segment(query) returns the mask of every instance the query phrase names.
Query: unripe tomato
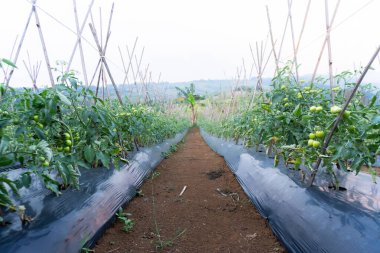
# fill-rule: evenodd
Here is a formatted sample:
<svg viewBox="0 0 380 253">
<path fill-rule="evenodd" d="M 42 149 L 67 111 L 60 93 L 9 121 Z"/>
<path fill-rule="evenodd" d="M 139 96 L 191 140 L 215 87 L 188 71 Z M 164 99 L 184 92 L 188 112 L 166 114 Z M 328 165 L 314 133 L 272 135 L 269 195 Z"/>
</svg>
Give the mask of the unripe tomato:
<svg viewBox="0 0 380 253">
<path fill-rule="evenodd" d="M 68 139 L 66 140 L 71 139 L 71 135 L 68 133 L 66 132 L 62 135 L 64 135 L 65 139 Z"/>
<path fill-rule="evenodd" d="M 38 122 L 39 118 L 39 116 L 38 115 L 34 115 L 33 118 L 34 121 Z"/>
<path fill-rule="evenodd" d="M 316 112 L 321 112 L 323 109 L 323 107 L 321 106 L 317 106 L 316 108 Z"/>
<path fill-rule="evenodd" d="M 42 162 L 43 162 L 47 159 L 46 158 L 42 156 L 38 158 L 40 159 L 39 160 Z"/>
<path fill-rule="evenodd" d="M 70 140 L 66 140 L 65 142 L 67 146 L 71 146 L 72 145 L 72 141 Z"/>
<path fill-rule="evenodd" d="M 309 108 L 310 112 L 316 112 L 316 106 L 312 106 Z"/>
<path fill-rule="evenodd" d="M 286 96 L 283 100 L 283 102 L 288 102 L 289 100 Z"/>
<path fill-rule="evenodd" d="M 316 135 L 314 133 L 310 133 L 309 135 L 309 139 L 315 139 Z"/>
<path fill-rule="evenodd" d="M 320 146 L 320 142 L 318 141 L 313 141 L 313 146 L 314 148 L 318 148 Z"/>
<path fill-rule="evenodd" d="M 66 146 L 64 149 L 65 152 L 68 153 L 69 153 L 71 149 L 70 148 L 69 146 Z"/>
<path fill-rule="evenodd" d="M 351 113 L 351 111 L 346 111 L 348 110 L 344 111 L 343 116 L 345 118 L 349 118 L 349 117 Z"/>
<path fill-rule="evenodd" d="M 330 110 L 332 114 L 333 113 L 337 113 L 336 114 L 341 112 L 342 110 L 342 108 L 338 106 L 334 106 L 336 105 L 332 106 Z"/>
<path fill-rule="evenodd" d="M 313 139 L 309 139 L 308 142 L 308 146 L 313 146 L 314 140 Z"/>
<path fill-rule="evenodd" d="M 298 93 L 297 96 L 298 99 L 302 99 L 303 97 L 301 93 Z"/>
<path fill-rule="evenodd" d="M 41 123 L 37 123 L 38 128 L 43 129 L 44 127 L 45 126 Z"/>
<path fill-rule="evenodd" d="M 45 160 L 47 161 L 44 161 L 42 165 L 45 167 L 48 167 L 50 165 L 49 161 Z"/>
<path fill-rule="evenodd" d="M 58 147 L 57 150 L 59 152 L 63 151 L 63 147 Z"/>
<path fill-rule="evenodd" d="M 323 138 L 325 135 L 324 131 L 316 131 L 315 136 L 319 138 Z"/>
</svg>

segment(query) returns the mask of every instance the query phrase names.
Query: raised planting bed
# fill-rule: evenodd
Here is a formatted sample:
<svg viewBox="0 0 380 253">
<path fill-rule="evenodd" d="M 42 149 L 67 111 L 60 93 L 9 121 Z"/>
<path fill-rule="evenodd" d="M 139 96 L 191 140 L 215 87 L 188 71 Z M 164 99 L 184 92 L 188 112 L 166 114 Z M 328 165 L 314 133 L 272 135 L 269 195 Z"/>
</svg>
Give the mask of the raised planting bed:
<svg viewBox="0 0 380 253">
<path fill-rule="evenodd" d="M 202 131 L 202 135 L 207 144 L 215 151 L 224 157 L 227 163 L 252 201 L 263 217 L 267 218 L 271 228 L 289 252 L 353 252 L 379 252 L 380 246 L 380 187 L 372 182 L 370 175 L 360 174 L 356 177 L 352 173 L 341 178 L 341 185 L 346 191 L 336 191 L 323 184 L 328 183 L 323 177 L 323 169 L 318 174 L 319 179 L 316 186 L 308 187 L 291 176 L 287 169 L 280 165 L 280 169 L 273 168 L 273 159 L 267 157 L 261 153 L 246 149 L 241 145 L 214 137 Z"/>
<path fill-rule="evenodd" d="M 172 145 L 176 144 L 185 136 L 184 132 L 160 144 L 145 148 L 141 148 L 130 160 L 129 164 L 124 166 L 120 170 L 100 168 L 88 170 L 82 168 L 80 180 L 80 190 L 65 189 L 62 195 L 58 197 L 46 190 L 38 180 L 33 180 L 33 184 L 27 189 L 22 189 L 21 199 L 14 198 L 15 204 L 26 206 L 26 214 L 33 219 L 28 225 L 22 225 L 18 217 L 13 213 L 5 214 L 4 219 L 12 223 L 0 229 L 0 252 L 5 253 L 38 252 L 79 252 L 83 248 L 91 247 L 100 236 L 113 218 L 118 209 L 124 204 L 132 199 L 145 178 L 159 163 L 163 158 L 162 154 L 168 151 Z M 21 169 L 8 172 L 9 177 L 21 173 Z"/>
</svg>

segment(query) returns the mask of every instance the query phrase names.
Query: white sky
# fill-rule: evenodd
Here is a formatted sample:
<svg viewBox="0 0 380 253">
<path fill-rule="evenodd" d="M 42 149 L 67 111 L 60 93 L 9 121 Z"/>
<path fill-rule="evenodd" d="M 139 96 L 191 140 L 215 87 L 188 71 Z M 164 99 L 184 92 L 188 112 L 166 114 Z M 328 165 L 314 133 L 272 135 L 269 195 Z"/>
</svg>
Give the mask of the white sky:
<svg viewBox="0 0 380 253">
<path fill-rule="evenodd" d="M 97 28 L 99 33 L 99 7 L 102 7 L 104 31 L 106 30 L 111 4 L 115 1 L 115 10 L 111 29 L 112 33 L 107 52 L 112 72 L 117 83 L 121 83 L 124 77 L 121 60 L 118 51 L 118 44 L 127 58 L 125 44 L 131 48 L 135 38 L 139 37 L 137 48 L 139 56 L 144 45 L 143 69 L 148 65 L 154 80 L 162 73 L 161 80 L 170 82 L 203 79 L 226 79 L 235 77 L 237 67 L 241 66 L 243 57 L 248 70 L 252 64 L 249 46 L 250 42 L 254 47 L 256 41 L 266 40 L 268 33 L 265 5 L 269 5 L 274 35 L 278 45 L 281 38 L 287 14 L 287 0 L 263 0 L 259 1 L 249 0 L 134 0 L 96 0 L 92 10 Z M 380 0 L 342 0 L 334 25 L 339 24 L 331 33 L 334 72 L 351 69 L 355 66 L 365 65 L 380 42 Z M 311 7 L 299 53 L 300 74 L 310 74 L 313 70 L 324 38 L 325 26 L 325 9 L 323 0 L 312 0 Z M 17 35 L 21 36 L 31 7 L 30 1 L 25 0 L 0 0 L 1 7 L 0 24 L 0 57 L 9 58 L 13 43 Z M 68 60 L 77 37 L 38 8 L 42 28 L 52 66 L 56 60 Z M 38 80 L 40 84 L 48 84 L 49 81 L 37 31 L 33 17 L 17 64 L 18 68 L 12 80 L 12 86 L 25 85 L 29 86 L 31 82 L 22 61 L 27 59 L 27 49 L 33 62 L 43 61 Z M 72 29 L 76 31 L 73 10 L 73 0 L 38 0 L 37 5 Z M 307 4 L 306 0 L 293 0 L 293 20 L 296 38 L 298 38 Z M 89 78 L 93 75 L 98 59 L 98 52 L 85 42 L 84 50 Z M 291 34 L 289 29 L 285 39 L 281 60 L 285 62 L 292 58 Z M 81 24 L 91 0 L 77 0 L 80 24 Z M 368 80 L 373 81 L 380 76 L 378 59 L 373 66 L 377 69 L 371 73 Z M 322 59 L 319 74 L 327 73 L 327 54 Z M 78 52 L 71 67 L 82 73 Z M 94 46 L 93 39 L 87 24 L 83 35 Z M 274 68 L 274 62 L 271 58 L 265 76 L 272 76 Z M 329 0 L 331 17 L 337 0 Z M 367 3 L 369 4 L 353 16 L 349 17 Z M 270 44 L 268 40 L 267 54 L 270 50 Z M 1 72 L 0 77 L 2 82 L 3 77 Z"/>
</svg>

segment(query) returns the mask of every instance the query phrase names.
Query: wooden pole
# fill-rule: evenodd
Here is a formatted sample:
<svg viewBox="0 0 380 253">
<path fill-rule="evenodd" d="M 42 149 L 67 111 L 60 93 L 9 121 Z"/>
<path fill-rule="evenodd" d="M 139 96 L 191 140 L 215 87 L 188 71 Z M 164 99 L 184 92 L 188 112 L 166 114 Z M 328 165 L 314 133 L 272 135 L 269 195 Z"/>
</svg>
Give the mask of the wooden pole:
<svg viewBox="0 0 380 253">
<path fill-rule="evenodd" d="M 298 54 L 298 52 L 302 36 L 303 36 L 304 29 L 306 24 L 309 11 L 310 10 L 311 0 L 309 0 L 308 3 L 305 14 L 304 18 L 303 23 L 299 37 L 296 48 L 296 54 Z"/>
<path fill-rule="evenodd" d="M 123 82 L 124 84 L 125 82 L 128 78 L 129 69 L 132 67 L 132 58 L 134 54 L 138 39 L 138 37 L 136 37 L 132 51 L 131 55 L 132 53 L 131 58 L 130 56 L 129 59 L 129 63 L 126 71 L 125 72 L 126 75 Z M 128 53 L 129 55 L 129 52 Z M 133 69 L 132 70 L 133 72 Z"/>
<path fill-rule="evenodd" d="M 4 79 L 3 83 L 5 84 L 7 83 L 7 79 L 9 68 L 11 66 L 7 65 L 5 69 L 3 68 L 4 75 Z M 14 50 L 17 43 L 18 36 L 16 36 L 16 38 L 13 44 L 12 49 L 10 54 L 9 59 L 12 59 Z M 12 66 L 11 69 L 13 69 Z"/>
<path fill-rule="evenodd" d="M 276 67 L 276 72 L 278 72 L 279 68 L 279 62 L 275 49 L 275 45 L 273 37 L 272 28 L 270 17 L 269 10 L 268 6 L 266 6 L 267 16 L 269 29 L 271 41 L 272 47 L 272 51 L 274 52 L 274 56 Z"/>
<path fill-rule="evenodd" d="M 113 78 L 109 67 L 105 58 L 105 56 L 100 44 L 95 30 L 92 24 L 89 24 L 92 33 L 95 41 L 98 48 L 98 50 L 101 60 L 105 67 L 112 84 L 114 88 L 120 104 L 123 105 L 122 99 L 120 95 L 117 87 L 115 82 Z"/>
<path fill-rule="evenodd" d="M 278 57 L 279 62 L 281 58 L 282 49 L 286 33 L 289 21 L 289 17 L 287 14 L 287 17 L 284 28 L 281 41 L 279 48 Z"/>
<path fill-rule="evenodd" d="M 324 51 L 325 47 L 327 43 L 327 35 L 326 33 L 325 39 L 322 46 L 320 53 L 317 60 L 316 66 L 315 66 L 311 81 L 311 83 L 313 83 L 315 79 L 317 71 L 318 71 L 319 64 Z M 340 2 L 340 0 L 338 0 L 338 1 L 335 8 L 334 13 L 330 22 L 329 28 L 330 27 L 331 30 L 331 28 L 335 20 L 335 19 Z"/>
<path fill-rule="evenodd" d="M 77 34 L 77 41 L 76 45 L 80 46 L 79 47 L 80 56 L 81 60 L 82 68 L 85 84 L 87 86 L 89 85 L 86 68 L 84 56 L 83 49 L 81 41 L 82 31 L 80 30 L 78 16 L 77 9 L 76 0 L 73 0 L 74 12 L 76 26 Z M 90 6 L 90 8 L 91 8 L 94 1 L 95 0 L 93 0 Z M 86 16 L 85 23 L 86 21 L 88 16 Z M 69 71 L 69 68 L 67 68 L 67 71 Z M 70 63 L 71 65 L 71 60 Z"/>
<path fill-rule="evenodd" d="M 16 51 L 15 56 L 12 63 L 17 64 L 18 57 L 22 47 L 22 45 L 24 41 L 25 36 L 28 29 L 31 18 L 34 11 L 34 4 L 32 7 L 29 15 L 23 32 L 19 42 L 18 47 Z M 14 68 L 12 68 L 9 74 L 9 75 L 6 80 L 6 87 L 8 87 L 9 86 L 10 80 L 14 72 Z M 34 2 L 35 5 L 36 0 Z"/>
<path fill-rule="evenodd" d="M 294 57 L 293 56 L 293 61 L 291 66 L 293 66 L 295 63 L 296 81 L 298 85 L 299 83 L 299 78 L 298 67 L 297 56 L 296 47 L 294 31 L 292 16 L 291 10 L 292 4 L 292 0 L 288 0 L 288 12 L 290 25 L 292 41 Z"/>
<path fill-rule="evenodd" d="M 356 84 L 349 97 L 345 102 L 345 103 L 341 111 L 335 120 L 333 125 L 329 133 L 324 142 L 323 146 L 321 150 L 321 154 L 318 158 L 313 169 L 313 170 L 309 184 L 310 187 L 313 183 L 318 170 L 321 163 L 322 159 L 321 157 L 326 154 L 326 151 L 329 144 L 332 138 L 334 133 L 343 117 L 344 113 L 354 96 L 364 78 L 371 66 L 376 57 L 379 53 L 380 49 L 379 45 L 378 47 L 361 75 L 357 81 Z"/>
<path fill-rule="evenodd" d="M 39 35 L 41 42 L 42 47 L 45 58 L 45 60 L 51 83 L 52 86 L 54 86 L 54 78 L 52 72 L 52 70 L 49 59 L 45 42 L 38 15 L 36 8 L 36 0 L 33 0 L 32 5 L 33 3 L 33 10 L 36 22 L 37 30 L 38 28 Z"/>
<path fill-rule="evenodd" d="M 329 23 L 330 23 L 329 19 L 328 4 L 328 0 L 325 0 L 325 9 L 326 27 L 326 36 L 328 51 L 328 58 L 329 74 L 330 86 L 331 98 L 332 104 L 334 104 L 335 96 L 333 89 L 334 85 L 334 81 L 332 65 L 333 64 L 332 59 L 332 54 L 330 36 L 330 27 Z"/>
<path fill-rule="evenodd" d="M 95 0 L 92 0 L 92 1 L 89 6 L 85 17 L 82 23 L 82 25 L 78 33 L 78 29 L 77 31 L 77 39 L 73 49 L 70 57 L 66 68 L 66 72 L 68 72 L 70 69 L 72 61 L 76 51 L 76 49 L 79 44 L 79 39 L 83 38 L 82 37 L 82 34 L 88 18 L 91 12 L 91 10 Z"/>
</svg>

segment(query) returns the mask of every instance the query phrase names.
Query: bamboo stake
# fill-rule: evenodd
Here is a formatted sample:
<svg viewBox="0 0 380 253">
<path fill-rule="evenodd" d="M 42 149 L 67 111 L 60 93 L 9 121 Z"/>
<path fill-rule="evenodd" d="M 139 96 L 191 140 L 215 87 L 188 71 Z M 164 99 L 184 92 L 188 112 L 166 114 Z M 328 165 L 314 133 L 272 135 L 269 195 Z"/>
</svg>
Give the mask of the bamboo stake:
<svg viewBox="0 0 380 253">
<path fill-rule="evenodd" d="M 295 69 L 296 75 L 296 81 L 298 85 L 299 83 L 299 76 L 298 69 L 297 54 L 295 40 L 294 30 L 292 16 L 291 10 L 292 4 L 292 0 L 288 0 L 288 12 L 290 25 L 292 41 L 294 57 L 293 56 L 293 61 L 296 67 Z M 293 62 L 291 66 L 293 67 Z"/>
<path fill-rule="evenodd" d="M 366 67 L 361 75 L 357 81 L 355 86 L 350 95 L 346 101 L 341 111 L 335 120 L 333 125 L 329 133 L 324 142 L 323 146 L 321 150 L 321 154 L 318 158 L 317 161 L 314 166 L 309 185 L 310 187 L 313 183 L 316 175 L 322 160 L 321 156 L 325 155 L 326 153 L 327 148 L 332 138 L 334 133 L 343 117 L 343 115 L 354 96 L 364 78 L 368 71 L 370 69 L 373 62 L 379 53 L 380 49 L 380 45 L 378 47 L 368 63 Z"/>
<path fill-rule="evenodd" d="M 76 51 L 76 49 L 79 43 L 79 39 L 83 38 L 82 37 L 82 34 L 88 18 L 91 13 L 91 10 L 95 0 L 92 0 L 92 1 L 89 6 L 81 27 L 78 33 L 78 29 L 77 31 L 77 39 L 73 49 L 70 57 L 66 68 L 66 72 L 68 72 L 71 66 L 72 61 Z"/>
<path fill-rule="evenodd" d="M 85 62 L 82 44 L 81 41 L 81 35 L 82 33 L 79 26 L 79 23 L 77 9 L 76 0 L 73 0 L 74 12 L 76 26 L 77 34 L 77 42 L 79 46 L 79 50 L 80 54 L 82 68 L 85 84 L 87 86 L 89 85 L 88 80 Z M 90 8 L 91 8 L 94 1 L 95 0 L 93 0 L 90 6 Z M 69 71 L 69 68 L 67 68 L 67 71 Z M 87 20 L 87 17 L 86 18 Z M 71 65 L 71 62 L 70 63 Z"/>
<path fill-rule="evenodd" d="M 115 82 L 113 78 L 109 67 L 105 58 L 104 52 L 99 43 L 99 42 L 95 29 L 92 24 L 89 24 L 92 33 L 95 41 L 98 48 L 99 53 L 101 60 L 104 65 L 106 69 L 112 84 L 114 88 L 120 104 L 123 105 L 122 99 L 120 95 Z"/>
<path fill-rule="evenodd" d="M 315 66 L 311 81 L 311 83 L 313 83 L 315 79 L 316 74 L 319 66 L 320 61 L 324 51 L 325 47 L 327 43 L 327 33 L 321 49 L 319 56 L 317 60 L 316 66 Z M 334 13 L 330 22 L 330 23 L 329 27 L 331 31 L 331 28 L 332 26 L 335 20 L 335 19 L 340 2 L 340 0 L 338 0 L 338 1 L 335 7 Z"/>
<path fill-rule="evenodd" d="M 4 79 L 3 83 L 6 83 L 7 78 L 9 69 L 10 66 L 8 64 L 5 69 L 3 68 L 4 75 Z M 16 45 L 17 43 L 18 36 L 16 36 L 16 38 L 13 44 L 11 52 L 9 58 L 10 60 L 13 56 L 13 53 Z"/>
<path fill-rule="evenodd" d="M 333 89 L 334 85 L 334 81 L 332 65 L 333 64 L 332 59 L 332 54 L 330 36 L 330 27 L 329 23 L 330 23 L 329 19 L 328 4 L 328 0 L 325 0 L 325 9 L 326 27 L 326 36 L 328 51 L 328 60 L 329 72 L 330 88 L 332 104 L 334 104 L 334 100 L 335 95 Z"/>
<path fill-rule="evenodd" d="M 52 70 L 49 59 L 45 42 L 42 31 L 38 15 L 36 7 L 36 0 L 33 0 L 32 2 L 33 6 L 33 10 L 36 22 L 37 30 L 38 28 L 39 36 L 41 41 L 42 49 L 43 47 L 43 52 L 45 57 L 45 61 L 47 66 L 49 77 L 50 77 L 51 85 L 54 86 L 54 78 L 52 72 Z"/>
<path fill-rule="evenodd" d="M 15 58 L 14 56 L 13 63 L 16 64 L 17 64 L 18 57 L 22 47 L 22 45 L 24 41 L 25 36 L 28 29 L 31 18 L 34 11 L 34 5 L 33 5 L 32 7 L 26 23 L 24 30 L 20 39 L 18 47 L 16 51 Z M 14 72 L 14 68 L 12 68 L 6 81 L 6 87 L 8 87 L 10 82 L 10 80 Z M 34 0 L 34 3 L 35 4 L 37 0 Z"/>
<path fill-rule="evenodd" d="M 36 92 L 37 91 L 38 91 L 37 83 L 37 79 L 39 72 L 41 64 L 41 62 L 37 62 L 37 64 L 33 66 L 31 64 L 30 59 L 29 52 L 27 52 L 28 58 L 29 68 L 25 61 L 23 61 L 25 67 L 28 73 L 30 78 L 32 81 L 33 86 Z"/>
<path fill-rule="evenodd" d="M 132 63 L 132 62 L 131 57 L 130 59 L 127 70 L 125 72 L 126 75 L 123 82 L 124 84 L 127 79 L 128 77 L 129 70 L 132 66 L 131 67 Z M 132 55 L 131 56 L 135 55 L 134 54 L 138 39 L 138 37 L 136 37 L 132 51 Z"/>
<path fill-rule="evenodd" d="M 268 6 L 266 6 L 267 16 L 269 29 L 271 41 L 272 47 L 272 51 L 274 52 L 274 56 L 276 67 L 276 72 L 278 72 L 279 68 L 279 62 L 275 49 L 275 45 L 273 37 L 272 28 L 270 17 L 269 10 Z"/>
<path fill-rule="evenodd" d="M 281 58 L 282 49 L 285 38 L 286 33 L 289 21 L 289 17 L 288 15 L 285 23 L 285 26 L 283 32 L 281 42 L 279 48 L 278 57 L 279 62 Z"/>
<path fill-rule="evenodd" d="M 304 18 L 303 23 L 299 37 L 296 48 L 296 54 L 298 54 L 298 52 L 302 36 L 303 36 L 303 34 L 306 24 L 309 11 L 310 10 L 311 0 L 309 0 L 306 10 Z"/>
</svg>

